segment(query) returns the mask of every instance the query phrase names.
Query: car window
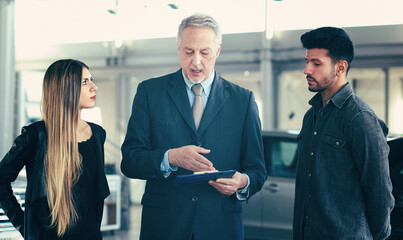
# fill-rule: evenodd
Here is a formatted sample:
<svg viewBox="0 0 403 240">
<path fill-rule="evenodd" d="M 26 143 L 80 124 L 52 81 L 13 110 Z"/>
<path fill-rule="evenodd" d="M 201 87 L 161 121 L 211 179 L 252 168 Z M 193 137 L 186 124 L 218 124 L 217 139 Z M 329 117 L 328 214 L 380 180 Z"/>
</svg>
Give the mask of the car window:
<svg viewBox="0 0 403 240">
<path fill-rule="evenodd" d="M 265 157 L 267 173 L 270 176 L 280 177 L 295 178 L 296 170 L 296 158 L 297 142 L 294 140 L 278 138 L 270 138 L 268 137 L 263 139 L 264 145 Z"/>
</svg>

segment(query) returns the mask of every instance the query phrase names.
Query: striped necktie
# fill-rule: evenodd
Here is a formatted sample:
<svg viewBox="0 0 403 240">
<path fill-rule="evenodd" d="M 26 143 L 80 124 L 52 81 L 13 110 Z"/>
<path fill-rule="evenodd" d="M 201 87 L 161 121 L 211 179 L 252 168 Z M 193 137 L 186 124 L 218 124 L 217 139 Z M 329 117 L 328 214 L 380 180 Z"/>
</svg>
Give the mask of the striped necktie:
<svg viewBox="0 0 403 240">
<path fill-rule="evenodd" d="M 194 84 L 191 88 L 195 95 L 195 97 L 192 109 L 193 113 L 194 120 L 196 128 L 196 130 L 198 129 L 203 113 L 204 109 L 204 105 L 202 101 L 202 95 L 203 87 L 199 84 Z"/>
</svg>

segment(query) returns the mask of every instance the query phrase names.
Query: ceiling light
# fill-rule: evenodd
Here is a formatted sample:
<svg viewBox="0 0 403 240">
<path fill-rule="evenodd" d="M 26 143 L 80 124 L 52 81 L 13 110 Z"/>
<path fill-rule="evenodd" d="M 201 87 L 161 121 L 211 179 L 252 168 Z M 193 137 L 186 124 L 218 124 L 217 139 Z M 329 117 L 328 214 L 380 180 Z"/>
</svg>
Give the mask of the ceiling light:
<svg viewBox="0 0 403 240">
<path fill-rule="evenodd" d="M 175 4 L 171 3 L 166 5 L 168 6 L 172 9 L 177 10 L 178 8 L 179 7 Z"/>
</svg>

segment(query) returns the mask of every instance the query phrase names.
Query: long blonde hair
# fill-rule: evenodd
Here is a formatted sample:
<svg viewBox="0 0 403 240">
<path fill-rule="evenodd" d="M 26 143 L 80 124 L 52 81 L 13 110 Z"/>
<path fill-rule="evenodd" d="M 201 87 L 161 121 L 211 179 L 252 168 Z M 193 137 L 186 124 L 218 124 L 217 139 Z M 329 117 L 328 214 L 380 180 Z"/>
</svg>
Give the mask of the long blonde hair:
<svg viewBox="0 0 403 240">
<path fill-rule="evenodd" d="M 62 236 L 78 221 L 78 215 L 75 206 L 73 192 L 72 190 L 80 175 L 81 167 L 81 156 L 78 151 L 78 146 L 76 133 L 79 117 L 79 100 L 81 88 L 82 76 L 82 71 L 83 67 L 87 68 L 89 67 L 80 61 L 69 59 L 64 60 L 59 60 L 50 65 L 45 74 L 43 84 L 43 104 L 42 102 L 43 118 L 46 126 L 47 134 L 47 151 L 45 159 L 45 164 L 47 195 L 47 199 L 50 210 L 50 214 L 51 220 L 50 227 L 56 228 L 57 235 Z"/>
</svg>

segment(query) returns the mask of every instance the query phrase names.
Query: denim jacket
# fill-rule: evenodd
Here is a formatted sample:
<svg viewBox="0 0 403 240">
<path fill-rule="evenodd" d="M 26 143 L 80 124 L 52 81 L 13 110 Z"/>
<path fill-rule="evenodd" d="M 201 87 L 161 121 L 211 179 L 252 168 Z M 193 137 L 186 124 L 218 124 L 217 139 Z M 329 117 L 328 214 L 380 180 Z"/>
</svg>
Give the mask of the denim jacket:
<svg viewBox="0 0 403 240">
<path fill-rule="evenodd" d="M 386 139 L 388 128 L 384 122 L 378 118 L 368 104 L 353 93 L 351 86 L 348 82 L 323 106 L 320 93 L 316 94 L 309 102 L 312 106 L 304 116 L 303 124 L 299 137 L 298 158 L 296 184 L 293 231 L 294 240 L 305 239 L 328 239 L 342 240 L 353 239 L 385 239 L 390 233 L 390 213 L 394 205 L 394 200 L 392 194 L 392 187 L 389 174 L 388 156 L 389 150 Z"/>
</svg>

